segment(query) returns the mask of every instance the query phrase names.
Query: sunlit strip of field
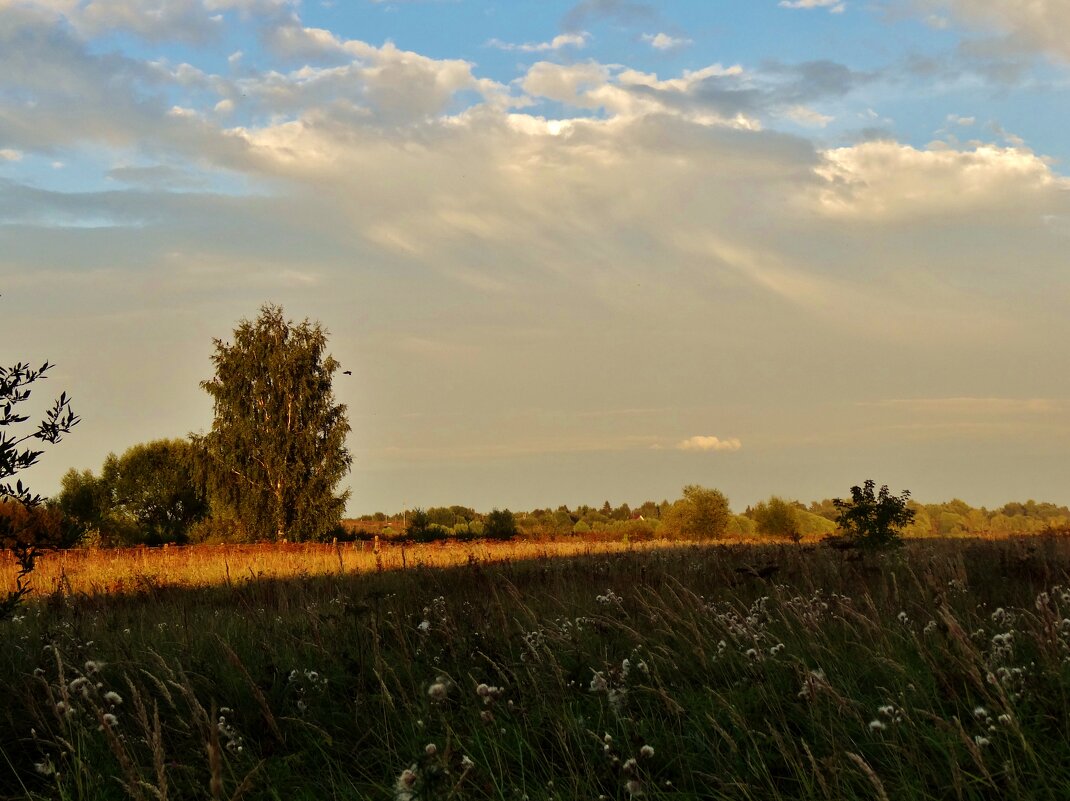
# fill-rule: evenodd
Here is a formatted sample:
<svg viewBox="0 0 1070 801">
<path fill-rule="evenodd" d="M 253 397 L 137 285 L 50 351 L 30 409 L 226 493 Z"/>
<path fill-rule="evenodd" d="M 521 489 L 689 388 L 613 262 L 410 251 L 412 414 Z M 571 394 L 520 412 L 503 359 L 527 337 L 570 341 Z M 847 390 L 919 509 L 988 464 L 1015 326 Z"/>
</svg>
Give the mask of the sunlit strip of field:
<svg viewBox="0 0 1070 801">
<path fill-rule="evenodd" d="M 49 553 L 39 559 L 31 584 L 38 593 L 58 591 L 90 594 L 135 592 L 162 586 L 191 587 L 232 584 L 261 579 L 387 571 L 425 567 L 447 567 L 477 562 L 481 564 L 680 547 L 682 543 L 663 540 L 633 543 L 576 541 L 548 542 L 515 541 L 505 542 L 480 541 L 468 543 L 384 544 L 377 551 L 371 542 L 337 544 L 292 544 L 206 545 L 158 548 L 80 549 Z M 0 589 L 14 589 L 16 564 L 9 558 L 0 563 Z"/>
</svg>

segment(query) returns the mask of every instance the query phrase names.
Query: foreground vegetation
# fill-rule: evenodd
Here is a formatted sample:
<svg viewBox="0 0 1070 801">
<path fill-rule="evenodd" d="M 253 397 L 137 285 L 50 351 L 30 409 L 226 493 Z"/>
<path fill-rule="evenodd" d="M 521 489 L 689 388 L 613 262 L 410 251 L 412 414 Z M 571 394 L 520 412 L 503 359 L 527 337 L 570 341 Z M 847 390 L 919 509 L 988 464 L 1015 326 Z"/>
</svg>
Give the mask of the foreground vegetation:
<svg viewBox="0 0 1070 801">
<path fill-rule="evenodd" d="M 1057 799 L 1070 784 L 1070 538 L 1036 537 L 1006 540 L 913 541 L 889 555 L 790 545 L 691 547 L 460 566 L 272 579 L 232 571 L 230 584 L 198 589 L 155 587 L 139 594 L 52 594 L 0 628 L 0 681 L 8 689 L 0 720 L 0 798 L 151 798 L 396 799 L 874 799 Z"/>
</svg>

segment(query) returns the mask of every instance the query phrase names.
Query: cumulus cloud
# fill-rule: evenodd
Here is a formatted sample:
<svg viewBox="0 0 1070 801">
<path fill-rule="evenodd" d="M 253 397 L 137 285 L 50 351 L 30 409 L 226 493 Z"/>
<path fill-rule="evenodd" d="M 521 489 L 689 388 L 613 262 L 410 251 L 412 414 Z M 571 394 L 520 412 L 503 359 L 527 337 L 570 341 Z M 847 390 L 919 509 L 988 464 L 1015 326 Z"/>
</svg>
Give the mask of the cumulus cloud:
<svg viewBox="0 0 1070 801">
<path fill-rule="evenodd" d="M 492 39 L 487 42 L 487 46 L 507 51 L 515 51 L 533 53 L 539 53 L 555 51 L 568 47 L 583 48 L 586 44 L 589 35 L 583 32 L 578 33 L 566 33 L 555 36 L 552 40 L 545 42 L 516 44 L 504 42 L 498 39 Z"/>
<path fill-rule="evenodd" d="M 742 446 L 740 439 L 736 438 L 721 439 L 716 436 L 696 435 L 677 443 L 676 449 L 687 451 L 738 451 Z"/>
<path fill-rule="evenodd" d="M 656 34 L 643 34 L 641 38 L 655 49 L 664 51 L 682 48 L 687 46 L 693 43 L 691 39 L 684 37 L 675 37 L 663 32 L 659 32 Z"/>
<path fill-rule="evenodd" d="M 829 183 L 820 193 L 819 205 L 823 212 L 838 217 L 897 222 L 923 219 L 935 214 L 956 216 L 1005 214 L 1011 216 L 1038 214 L 1044 206 L 1061 206 L 1070 195 L 1070 180 L 1054 174 L 1048 162 L 1027 149 L 987 144 L 961 150 L 938 143 L 924 150 L 892 141 L 868 141 L 852 147 L 829 150 L 825 154 L 826 164 L 817 170 Z"/>
<path fill-rule="evenodd" d="M 24 154 L 18 150 L 10 148 L 2 148 L 0 151 L 0 160 L 9 161 L 20 161 Z"/>
</svg>

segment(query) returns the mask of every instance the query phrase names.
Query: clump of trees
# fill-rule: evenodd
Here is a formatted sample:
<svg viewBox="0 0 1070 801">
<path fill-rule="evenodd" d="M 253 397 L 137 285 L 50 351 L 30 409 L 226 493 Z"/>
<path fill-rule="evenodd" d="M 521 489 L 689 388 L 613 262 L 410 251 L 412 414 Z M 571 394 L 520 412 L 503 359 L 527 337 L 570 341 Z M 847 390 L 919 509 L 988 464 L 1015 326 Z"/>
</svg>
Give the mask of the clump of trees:
<svg viewBox="0 0 1070 801">
<path fill-rule="evenodd" d="M 107 546 L 196 542 L 210 540 L 322 540 L 336 534 L 349 492 L 334 491 L 352 462 L 344 441 L 349 429 L 345 406 L 335 402 L 331 378 L 341 365 L 326 352 L 327 332 L 319 323 L 288 321 L 279 306 L 263 306 L 256 321 L 242 320 L 235 330 L 233 342 L 214 340 L 215 377 L 201 384 L 214 400 L 214 422 L 207 434 L 135 445 L 120 456 L 108 455 L 98 477 L 88 470 L 71 470 L 64 476 L 57 506 L 88 542 Z"/>
<path fill-rule="evenodd" d="M 57 506 L 89 543 L 107 547 L 142 544 L 184 543 L 197 538 L 190 533 L 209 515 L 209 505 L 204 483 L 197 480 L 199 451 L 187 440 L 169 439 L 136 445 L 119 456 L 109 454 L 98 477 L 89 470 L 70 470 L 64 476 Z"/>
</svg>

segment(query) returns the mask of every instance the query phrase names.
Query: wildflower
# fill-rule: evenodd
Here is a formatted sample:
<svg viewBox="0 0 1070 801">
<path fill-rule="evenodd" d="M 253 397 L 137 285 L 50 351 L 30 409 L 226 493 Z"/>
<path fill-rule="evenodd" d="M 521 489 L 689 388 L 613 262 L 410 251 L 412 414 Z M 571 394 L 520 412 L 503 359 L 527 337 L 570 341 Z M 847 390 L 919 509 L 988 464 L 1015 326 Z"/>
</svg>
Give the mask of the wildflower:
<svg viewBox="0 0 1070 801">
<path fill-rule="evenodd" d="M 89 684 L 89 680 L 84 677 L 79 677 L 70 682 L 69 686 L 69 690 L 72 694 L 80 690 L 85 692 L 84 688 Z"/>
<path fill-rule="evenodd" d="M 642 784 L 637 780 L 631 779 L 625 783 L 625 792 L 631 797 L 635 797 L 643 795 Z"/>
<path fill-rule="evenodd" d="M 101 671 L 105 663 L 92 660 L 85 661 L 84 670 L 87 675 L 92 675 Z"/>
<path fill-rule="evenodd" d="M 893 715 L 895 711 L 895 707 L 891 705 L 886 705 L 878 708 L 878 714 L 889 717 Z"/>
<path fill-rule="evenodd" d="M 979 747 L 984 747 L 989 745 L 990 743 L 989 739 L 980 735 L 974 737 L 975 744 Z"/>
<path fill-rule="evenodd" d="M 653 757 L 655 752 L 653 747 L 649 745 L 644 745 L 640 750 L 640 756 L 643 758 L 649 758 Z"/>
<path fill-rule="evenodd" d="M 601 672 L 593 671 L 594 674 L 589 687 L 589 692 L 606 692 L 608 689 L 608 685 L 605 678 Z"/>
<path fill-rule="evenodd" d="M 622 770 L 627 773 L 631 773 L 633 771 L 637 768 L 637 762 L 635 758 L 630 758 L 625 761 L 622 767 Z"/>
<path fill-rule="evenodd" d="M 756 661 L 760 658 L 757 649 L 751 648 L 746 651 L 745 655 L 749 658 Z"/>
<path fill-rule="evenodd" d="M 435 756 L 437 753 L 437 745 L 434 743 L 428 743 L 425 747 L 425 753 L 429 756 Z"/>
<path fill-rule="evenodd" d="M 897 616 L 898 621 L 902 624 L 906 625 L 909 621 L 909 617 L 905 611 L 901 611 Z"/>
<path fill-rule="evenodd" d="M 645 661 L 641 661 L 637 663 L 637 668 L 645 675 L 649 675 L 649 667 Z"/>
<path fill-rule="evenodd" d="M 474 767 L 474 763 L 472 759 L 467 755 L 463 755 L 461 759 L 460 764 L 461 768 L 466 771 Z"/>
<path fill-rule="evenodd" d="M 103 723 L 99 730 L 102 730 L 105 725 L 110 728 L 114 728 L 118 726 L 118 720 L 117 716 L 111 713 L 105 713 L 102 718 Z"/>
<path fill-rule="evenodd" d="M 415 763 L 411 768 L 405 769 L 400 775 L 395 785 L 395 801 L 411 801 L 415 798 L 414 789 L 418 778 L 417 767 Z"/>
<path fill-rule="evenodd" d="M 424 620 L 419 623 L 417 627 L 420 632 L 425 633 L 429 631 L 431 627 L 431 624 L 429 620 Z"/>
<path fill-rule="evenodd" d="M 980 719 L 989 717 L 988 711 L 982 706 L 978 706 L 973 709 L 973 713 L 974 717 Z"/>
<path fill-rule="evenodd" d="M 887 728 L 885 723 L 878 719 L 874 719 L 870 721 L 869 726 L 870 731 L 878 732 L 883 731 Z"/>
<path fill-rule="evenodd" d="M 121 705 L 123 702 L 123 700 L 119 694 L 113 691 L 108 691 L 104 696 L 104 700 L 109 703 L 113 705 Z"/>
<path fill-rule="evenodd" d="M 1007 714 L 1001 714 L 998 718 L 999 723 L 1005 725 L 1009 725 L 1011 722 L 1011 716 Z"/>
<path fill-rule="evenodd" d="M 34 764 L 35 771 L 43 776 L 51 776 L 56 773 L 54 767 L 49 759 L 45 759 L 44 761 Z"/>
<path fill-rule="evenodd" d="M 428 690 L 428 696 L 435 702 L 440 702 L 445 700 L 447 696 L 448 690 L 446 683 L 438 679 L 436 682 L 432 683 Z"/>
</svg>

